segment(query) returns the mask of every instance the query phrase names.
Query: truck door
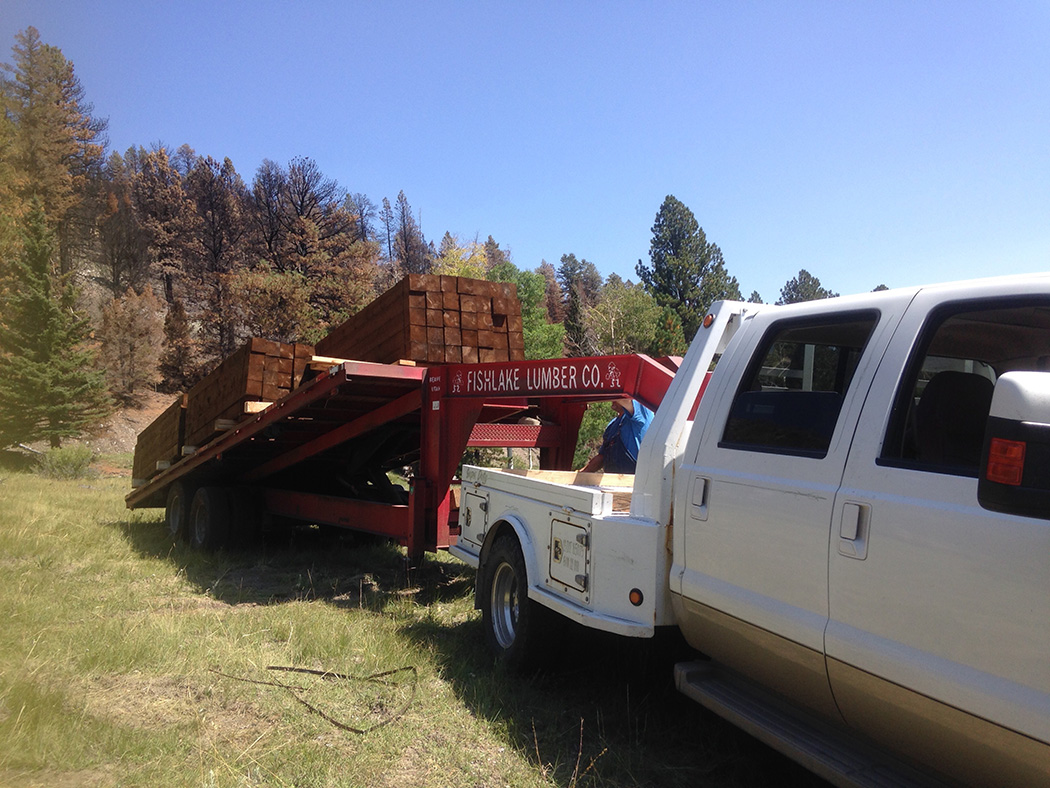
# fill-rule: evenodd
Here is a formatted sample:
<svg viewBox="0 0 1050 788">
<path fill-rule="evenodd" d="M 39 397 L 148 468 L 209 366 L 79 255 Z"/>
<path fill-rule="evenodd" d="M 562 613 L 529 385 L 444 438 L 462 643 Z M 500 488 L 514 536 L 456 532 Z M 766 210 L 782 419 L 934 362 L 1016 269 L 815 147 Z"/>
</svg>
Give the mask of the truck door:
<svg viewBox="0 0 1050 788">
<path fill-rule="evenodd" d="M 826 304 L 816 310 L 760 312 L 747 333 L 761 337 L 749 352 L 722 359 L 711 384 L 720 383 L 702 399 L 694 429 L 676 485 L 688 485 L 676 498 L 675 526 L 684 528 L 684 553 L 672 571 L 681 590 L 679 618 L 688 640 L 700 650 L 825 714 L 837 716 L 829 691 L 823 653 L 824 630 L 828 617 L 827 554 L 834 502 L 863 396 L 857 383 L 869 380 L 893 321 L 880 318 L 880 312 Z"/>
<path fill-rule="evenodd" d="M 920 293 L 900 326 L 889 358 L 880 367 L 867 398 L 835 506 L 830 555 L 830 619 L 825 639 L 832 690 L 846 721 L 878 739 L 928 758 L 940 752 L 943 770 L 973 784 L 1035 784 L 1050 781 L 1050 749 L 1050 737 L 1050 521 L 994 513 L 978 507 L 977 479 L 984 428 L 996 376 L 1017 369 L 1046 369 L 1050 358 L 1050 294 L 972 298 L 939 304 L 933 294 Z"/>
</svg>

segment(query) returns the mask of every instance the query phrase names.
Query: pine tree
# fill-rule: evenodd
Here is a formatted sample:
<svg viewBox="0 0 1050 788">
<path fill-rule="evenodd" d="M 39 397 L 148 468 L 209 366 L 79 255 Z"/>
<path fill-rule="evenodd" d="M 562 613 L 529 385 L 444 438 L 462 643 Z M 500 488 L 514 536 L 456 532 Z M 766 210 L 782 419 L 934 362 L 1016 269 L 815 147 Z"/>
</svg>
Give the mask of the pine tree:
<svg viewBox="0 0 1050 788">
<path fill-rule="evenodd" d="M 105 121 L 92 118 L 92 108 L 70 62 L 58 48 L 43 43 L 34 26 L 16 35 L 12 64 L 0 66 L 0 90 L 4 95 L 5 111 L 10 113 L 14 127 L 9 152 L 22 209 L 28 208 L 33 197 L 39 198 L 50 228 L 56 232 L 56 247 L 63 274 L 72 269 L 74 249 L 93 231 L 93 207 L 85 202 L 92 187 L 99 182 L 103 161 Z"/>
<path fill-rule="evenodd" d="M 164 345 L 160 360 L 161 390 L 171 393 L 188 389 L 198 378 L 197 346 L 191 335 L 187 313 L 180 299 L 176 298 L 169 306 L 163 325 Z"/>
<path fill-rule="evenodd" d="M 429 274 L 433 263 L 433 256 L 403 191 L 398 194 L 394 211 L 393 254 L 404 273 Z"/>
<path fill-rule="evenodd" d="M 52 264 L 56 243 L 53 232 L 48 228 L 41 200 L 35 197 L 23 223 L 21 254 L 6 267 L 8 280 L 0 291 L 0 418 L 0 446 L 47 439 L 52 447 L 60 446 L 63 438 L 77 436 L 104 417 L 110 408 L 103 374 L 95 368 L 95 353 L 84 345 L 88 334 L 88 321 L 80 316 L 74 308 L 76 294 L 67 277 L 53 275 Z"/>
<path fill-rule="evenodd" d="M 158 363 L 162 345 L 161 311 L 163 306 L 150 289 L 146 288 L 140 293 L 129 287 L 125 293 L 104 306 L 102 312 L 102 323 L 97 335 L 101 345 L 100 358 L 112 394 L 125 405 L 134 405 L 144 389 L 156 383 L 158 378 Z"/>
<path fill-rule="evenodd" d="M 635 269 L 645 287 L 656 299 L 659 305 L 675 309 L 681 320 L 686 339 L 691 340 L 710 306 L 716 299 L 740 299 L 739 286 L 735 278 L 728 275 L 720 248 L 709 241 L 690 210 L 672 195 L 668 195 L 658 211 L 652 230 L 653 236 L 650 249 L 651 265 L 644 265 L 640 259 Z"/>
<path fill-rule="evenodd" d="M 545 283 L 545 295 L 544 300 L 549 323 L 560 323 L 564 318 L 564 306 L 562 300 L 561 290 L 557 280 L 557 273 L 553 266 L 544 259 L 536 271 L 544 277 Z"/>
<path fill-rule="evenodd" d="M 595 340 L 585 318 L 585 304 L 580 292 L 580 286 L 578 282 L 573 282 L 569 288 L 569 294 L 564 323 L 566 352 L 569 357 L 580 357 L 597 355 L 597 348 Z"/>
<path fill-rule="evenodd" d="M 684 355 L 688 348 L 688 344 L 685 339 L 680 318 L 677 313 L 669 307 L 663 307 L 657 321 L 653 343 L 649 350 L 650 355 L 657 356 L 679 356 Z"/>
<path fill-rule="evenodd" d="M 780 305 L 837 297 L 839 295 L 822 286 L 819 279 L 802 268 L 797 276 L 788 281 L 781 290 L 781 297 L 776 303 Z"/>
</svg>

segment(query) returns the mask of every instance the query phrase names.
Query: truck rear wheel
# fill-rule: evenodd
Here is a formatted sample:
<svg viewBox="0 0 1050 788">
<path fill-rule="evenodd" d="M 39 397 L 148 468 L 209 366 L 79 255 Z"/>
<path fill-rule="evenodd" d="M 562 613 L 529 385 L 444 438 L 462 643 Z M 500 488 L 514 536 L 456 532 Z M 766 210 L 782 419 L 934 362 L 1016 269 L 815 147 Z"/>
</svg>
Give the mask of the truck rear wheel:
<svg viewBox="0 0 1050 788">
<path fill-rule="evenodd" d="M 174 542 L 186 540 L 191 504 L 196 490 L 185 481 L 175 481 L 168 487 L 165 510 L 165 519 L 169 535 Z"/>
<path fill-rule="evenodd" d="M 523 554 L 516 538 L 509 534 L 497 538 L 487 559 L 483 585 L 481 589 L 482 615 L 487 644 L 497 658 L 512 669 L 521 669 L 535 665 L 541 653 L 545 619 L 551 616 L 550 611 L 528 598 L 528 582 Z"/>
<path fill-rule="evenodd" d="M 230 500 L 226 489 L 219 487 L 201 487 L 194 495 L 189 518 L 189 539 L 194 548 L 204 550 L 212 550 L 227 546 L 230 530 Z"/>
</svg>

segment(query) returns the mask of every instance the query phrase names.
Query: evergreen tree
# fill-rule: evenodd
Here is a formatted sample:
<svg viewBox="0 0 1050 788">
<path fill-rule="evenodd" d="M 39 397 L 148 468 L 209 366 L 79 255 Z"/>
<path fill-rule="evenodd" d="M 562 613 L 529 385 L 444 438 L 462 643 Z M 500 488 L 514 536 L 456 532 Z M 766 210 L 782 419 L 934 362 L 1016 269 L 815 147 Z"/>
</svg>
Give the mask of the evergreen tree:
<svg viewBox="0 0 1050 788">
<path fill-rule="evenodd" d="M 161 390 L 171 393 L 188 390 L 199 377 L 196 344 L 191 335 L 188 317 L 181 299 L 177 298 L 169 304 L 163 327 L 164 342 L 159 367 L 161 378 Z"/>
<path fill-rule="evenodd" d="M 247 228 L 246 218 L 247 190 L 229 158 L 220 163 L 209 157 L 198 157 L 183 181 L 186 194 L 196 211 L 197 220 L 193 225 L 195 232 L 190 249 L 196 253 L 188 261 L 192 273 L 187 282 L 194 301 L 201 307 L 200 319 L 203 348 L 205 355 L 223 358 L 233 352 L 239 344 L 239 322 L 231 286 L 231 275 L 245 264 L 246 254 L 244 239 Z"/>
<path fill-rule="evenodd" d="M 796 277 L 788 281 L 782 289 L 780 298 L 776 303 L 780 305 L 837 297 L 839 295 L 822 286 L 819 279 L 802 268 Z"/>
<path fill-rule="evenodd" d="M 727 298 L 740 299 L 739 286 L 735 278 L 728 275 L 719 247 L 708 241 L 704 232 L 689 209 L 673 196 L 669 194 L 659 209 L 652 230 L 650 253 L 651 265 L 645 265 L 639 259 L 636 269 L 641 281 L 660 306 L 670 307 L 677 312 L 681 320 L 686 339 L 690 341 L 698 329 L 703 316 L 714 301 Z"/>
<path fill-rule="evenodd" d="M 20 199 L 18 215 L 38 197 L 49 227 L 56 233 L 56 250 L 63 274 L 72 270 L 74 252 L 93 231 L 94 208 L 87 200 L 92 187 L 99 183 L 103 162 L 105 121 L 95 119 L 73 67 L 58 48 L 43 43 L 34 26 L 16 34 L 16 43 L 12 50 L 13 63 L 0 65 L 0 91 L 4 96 L 4 108 L 13 122 L 13 133 L 7 153 L 16 176 L 16 191 Z"/>
<path fill-rule="evenodd" d="M 648 351 L 650 355 L 658 357 L 665 356 L 683 356 L 689 347 L 685 339 L 680 318 L 677 313 L 669 307 L 663 307 L 656 322 L 653 341 Z"/>
<path fill-rule="evenodd" d="M 569 253 L 562 256 L 557 273 L 557 277 L 562 290 L 563 309 L 568 310 L 574 286 L 584 309 L 591 307 L 598 302 L 603 281 L 602 277 L 596 266 L 585 259 L 577 259 L 574 253 Z"/>
<path fill-rule="evenodd" d="M 34 197 L 23 224 L 21 254 L 5 268 L 8 280 L 0 291 L 0 394 L 0 446 L 47 439 L 52 447 L 60 447 L 62 439 L 79 435 L 106 415 L 110 406 L 102 373 L 95 368 L 95 354 L 85 346 L 89 323 L 74 310 L 76 294 L 67 276 L 53 276 L 52 265 L 56 244 L 53 232 L 48 228 L 41 200 Z"/>
<path fill-rule="evenodd" d="M 433 255 L 413 214 L 405 194 L 402 190 L 398 195 L 394 212 L 393 254 L 404 273 L 426 274 L 430 272 L 433 262 Z"/>
<path fill-rule="evenodd" d="M 537 270 L 545 279 L 545 302 L 549 323 L 561 323 L 564 318 L 564 308 L 561 291 L 557 278 L 557 272 L 551 264 L 543 260 Z"/>
<path fill-rule="evenodd" d="M 100 358 L 111 393 L 124 405 L 134 405 L 143 389 L 156 383 L 158 379 L 158 364 L 162 346 L 161 303 L 148 287 L 139 294 L 129 287 L 124 295 L 114 299 L 103 308 L 101 325 L 97 334 L 101 346 Z"/>
<path fill-rule="evenodd" d="M 169 305 L 177 298 L 185 298 L 187 271 L 186 262 L 200 253 L 193 248 L 194 238 L 199 235 L 199 220 L 193 204 L 185 190 L 182 177 L 172 163 L 166 149 L 160 147 L 155 150 L 141 152 L 132 190 L 135 210 L 148 241 L 152 268 L 160 280 L 165 300 Z"/>
<path fill-rule="evenodd" d="M 486 268 L 490 269 L 504 262 L 510 262 L 510 257 L 508 253 L 500 248 L 499 244 L 494 239 L 490 234 L 483 247 L 486 260 Z"/>
<path fill-rule="evenodd" d="M 585 316 L 585 307 L 584 300 L 580 293 L 581 289 L 579 282 L 572 282 L 569 287 L 569 296 L 564 323 L 566 352 L 569 357 L 580 357 L 596 355 L 598 351 L 597 344 Z"/>
<path fill-rule="evenodd" d="M 100 263 L 101 275 L 95 279 L 108 289 L 114 298 L 118 297 L 129 288 L 138 290 L 144 287 L 150 279 L 148 237 L 136 214 L 132 198 L 132 173 L 119 154 L 113 153 L 107 163 L 105 182 L 101 201 L 102 209 L 98 219 L 98 237 L 101 256 Z"/>
</svg>

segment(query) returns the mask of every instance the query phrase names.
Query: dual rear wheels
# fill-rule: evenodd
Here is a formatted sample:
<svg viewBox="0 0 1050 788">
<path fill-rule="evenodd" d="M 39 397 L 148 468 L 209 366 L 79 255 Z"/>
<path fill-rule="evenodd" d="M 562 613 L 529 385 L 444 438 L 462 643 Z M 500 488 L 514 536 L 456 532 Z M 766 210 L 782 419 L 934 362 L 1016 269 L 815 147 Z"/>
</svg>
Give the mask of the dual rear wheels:
<svg viewBox="0 0 1050 788">
<path fill-rule="evenodd" d="M 255 533 L 261 514 L 255 498 L 250 491 L 216 486 L 195 486 L 186 481 L 176 481 L 169 487 L 166 508 L 166 522 L 169 535 L 175 541 L 185 541 L 198 550 L 213 550 L 246 545 Z"/>
</svg>

